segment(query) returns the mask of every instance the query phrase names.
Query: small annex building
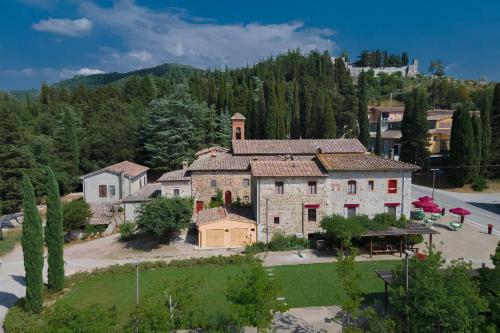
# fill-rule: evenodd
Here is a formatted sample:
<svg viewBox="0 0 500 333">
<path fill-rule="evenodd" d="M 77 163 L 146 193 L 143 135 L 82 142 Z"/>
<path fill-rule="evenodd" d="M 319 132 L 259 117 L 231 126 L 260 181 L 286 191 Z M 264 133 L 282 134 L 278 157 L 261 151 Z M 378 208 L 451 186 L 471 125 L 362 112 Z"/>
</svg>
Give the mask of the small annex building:
<svg viewBox="0 0 500 333">
<path fill-rule="evenodd" d="M 203 210 L 199 212 L 196 218 L 196 225 L 198 233 L 198 246 L 201 248 L 221 248 L 242 247 L 256 242 L 256 223 L 253 218 L 253 214 L 249 208 L 238 208 L 222 206 Z"/>
<path fill-rule="evenodd" d="M 108 203 L 119 202 L 124 198 L 137 192 L 147 184 L 147 172 L 150 168 L 128 161 L 122 161 L 122 162 L 100 169 L 82 176 L 84 200 L 89 203 Z"/>
</svg>

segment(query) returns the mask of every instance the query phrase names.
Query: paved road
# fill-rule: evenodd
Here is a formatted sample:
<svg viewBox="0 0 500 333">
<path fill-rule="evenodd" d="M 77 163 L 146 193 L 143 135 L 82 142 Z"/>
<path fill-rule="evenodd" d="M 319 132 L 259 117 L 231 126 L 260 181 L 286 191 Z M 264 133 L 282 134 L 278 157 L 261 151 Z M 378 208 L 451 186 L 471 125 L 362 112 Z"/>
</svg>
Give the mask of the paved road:
<svg viewBox="0 0 500 333">
<path fill-rule="evenodd" d="M 467 216 L 466 221 L 467 221 L 485 228 L 490 223 L 494 225 L 494 229 L 497 233 L 500 232 L 500 193 L 459 193 L 440 190 L 435 190 L 434 198 L 436 203 L 441 207 L 448 209 L 456 207 L 461 207 L 465 208 L 471 212 L 471 215 Z M 432 192 L 431 188 L 416 185 L 412 185 L 412 196 L 415 201 L 420 197 L 426 195 L 431 196 Z"/>
</svg>

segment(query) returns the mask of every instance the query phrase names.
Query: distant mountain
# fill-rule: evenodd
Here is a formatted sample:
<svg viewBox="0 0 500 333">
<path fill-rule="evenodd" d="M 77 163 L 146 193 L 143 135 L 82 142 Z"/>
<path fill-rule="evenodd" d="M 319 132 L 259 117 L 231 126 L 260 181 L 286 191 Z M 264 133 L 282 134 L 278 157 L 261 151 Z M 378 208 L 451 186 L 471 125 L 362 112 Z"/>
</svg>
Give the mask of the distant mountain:
<svg viewBox="0 0 500 333">
<path fill-rule="evenodd" d="M 37 99 L 39 95 L 39 89 L 28 89 L 26 90 L 17 90 L 9 91 L 8 94 L 9 94 L 17 100 L 20 101 L 26 101 L 28 97 L 33 100 Z"/>
<path fill-rule="evenodd" d="M 80 75 L 57 83 L 55 84 L 72 88 L 83 85 L 94 87 L 116 82 L 133 76 L 157 76 L 159 77 L 169 75 L 177 75 L 175 74 L 184 75 L 196 71 L 202 71 L 202 70 L 189 65 L 175 64 L 166 63 L 152 68 L 145 68 L 124 73 L 110 72 L 112 73 L 96 74 L 84 76 Z"/>
</svg>

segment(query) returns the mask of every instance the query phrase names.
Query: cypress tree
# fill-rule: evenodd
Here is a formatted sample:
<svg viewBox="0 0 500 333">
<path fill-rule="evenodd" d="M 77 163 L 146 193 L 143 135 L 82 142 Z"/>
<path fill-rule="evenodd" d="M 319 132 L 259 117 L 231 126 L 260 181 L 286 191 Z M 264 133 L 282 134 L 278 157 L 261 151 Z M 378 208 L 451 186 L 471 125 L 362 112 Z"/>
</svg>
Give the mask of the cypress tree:
<svg viewBox="0 0 500 333">
<path fill-rule="evenodd" d="M 370 133 L 368 116 L 367 107 L 368 109 L 367 92 L 367 79 L 366 74 L 363 70 L 358 78 L 358 115 L 359 135 L 358 137 L 360 141 L 365 147 L 369 147 L 370 141 Z"/>
<path fill-rule="evenodd" d="M 300 128 L 300 110 L 299 89 L 299 85 L 298 83 L 295 79 L 292 84 L 293 84 L 293 96 L 291 116 L 290 137 L 293 139 L 297 139 L 301 137 Z"/>
<path fill-rule="evenodd" d="M 450 182 L 455 186 L 460 187 L 467 183 L 471 180 L 472 168 L 468 167 L 474 163 L 474 146 L 473 142 L 474 138 L 470 114 L 460 105 L 454 113 L 451 132 L 449 164 L 450 165 L 449 176 Z"/>
<path fill-rule="evenodd" d="M 482 127 L 482 137 L 481 144 L 482 142 L 481 153 L 481 175 L 486 177 L 487 173 L 487 167 L 486 167 L 489 163 L 490 158 L 490 154 L 491 136 L 492 136 L 490 118 L 492 102 L 491 97 L 487 92 L 484 92 L 482 98 L 480 108 L 480 116 Z"/>
<path fill-rule="evenodd" d="M 429 144 L 429 139 L 427 117 L 426 111 L 427 101 L 426 91 L 422 88 L 416 88 L 407 99 L 405 105 L 405 110 L 403 116 L 401 127 L 402 136 L 401 139 L 401 150 L 400 159 L 403 161 L 423 166 L 427 160 L 429 153 L 427 148 Z"/>
<path fill-rule="evenodd" d="M 409 62 L 409 58 L 407 52 L 402 52 L 401 59 L 401 65 L 403 66 L 407 66 Z"/>
<path fill-rule="evenodd" d="M 379 115 L 377 123 L 376 137 L 375 142 L 375 154 L 379 155 L 383 155 L 383 146 L 381 132 L 381 115 Z"/>
<path fill-rule="evenodd" d="M 496 165 L 500 165 L 500 113 L 500 82 L 495 85 L 493 96 L 491 112 L 491 121 L 490 119 L 491 127 L 491 139 L 490 154 L 491 164 Z M 491 169 L 495 177 L 500 177 L 500 167 L 494 167 Z"/>
<path fill-rule="evenodd" d="M 23 212 L 24 216 L 21 243 L 23 252 L 26 286 L 25 308 L 27 312 L 40 313 L 42 307 L 43 301 L 42 297 L 43 293 L 43 279 L 42 274 L 44 261 L 43 256 L 43 232 L 41 219 L 37 207 L 33 187 L 27 175 L 23 175 L 21 187 L 23 195 Z"/>
<path fill-rule="evenodd" d="M 64 240 L 63 231 L 63 224 L 62 207 L 59 192 L 59 187 L 53 172 L 49 167 L 46 168 L 47 178 L 47 218 L 45 232 L 45 239 L 48 251 L 48 288 L 54 290 L 62 290 L 64 286 L 64 270 L 63 247 Z"/>
<path fill-rule="evenodd" d="M 482 151 L 482 136 L 483 138 L 481 118 L 474 116 L 471 120 L 473 132 L 474 141 L 473 142 L 473 147 L 474 159 L 472 165 L 477 166 L 472 169 L 471 179 L 472 181 L 480 176 L 480 168 L 482 157 L 481 155 Z"/>
</svg>

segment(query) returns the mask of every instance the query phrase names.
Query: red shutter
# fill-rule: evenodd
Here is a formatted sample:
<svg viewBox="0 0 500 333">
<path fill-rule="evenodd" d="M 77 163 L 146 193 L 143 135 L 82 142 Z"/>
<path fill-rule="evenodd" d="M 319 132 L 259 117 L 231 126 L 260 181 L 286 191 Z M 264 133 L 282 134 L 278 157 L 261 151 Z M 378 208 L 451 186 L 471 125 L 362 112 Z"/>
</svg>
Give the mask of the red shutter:
<svg viewBox="0 0 500 333">
<path fill-rule="evenodd" d="M 397 193 L 397 180 L 391 180 L 393 179 L 389 180 L 388 181 L 388 193 L 393 194 L 393 193 Z"/>
</svg>

